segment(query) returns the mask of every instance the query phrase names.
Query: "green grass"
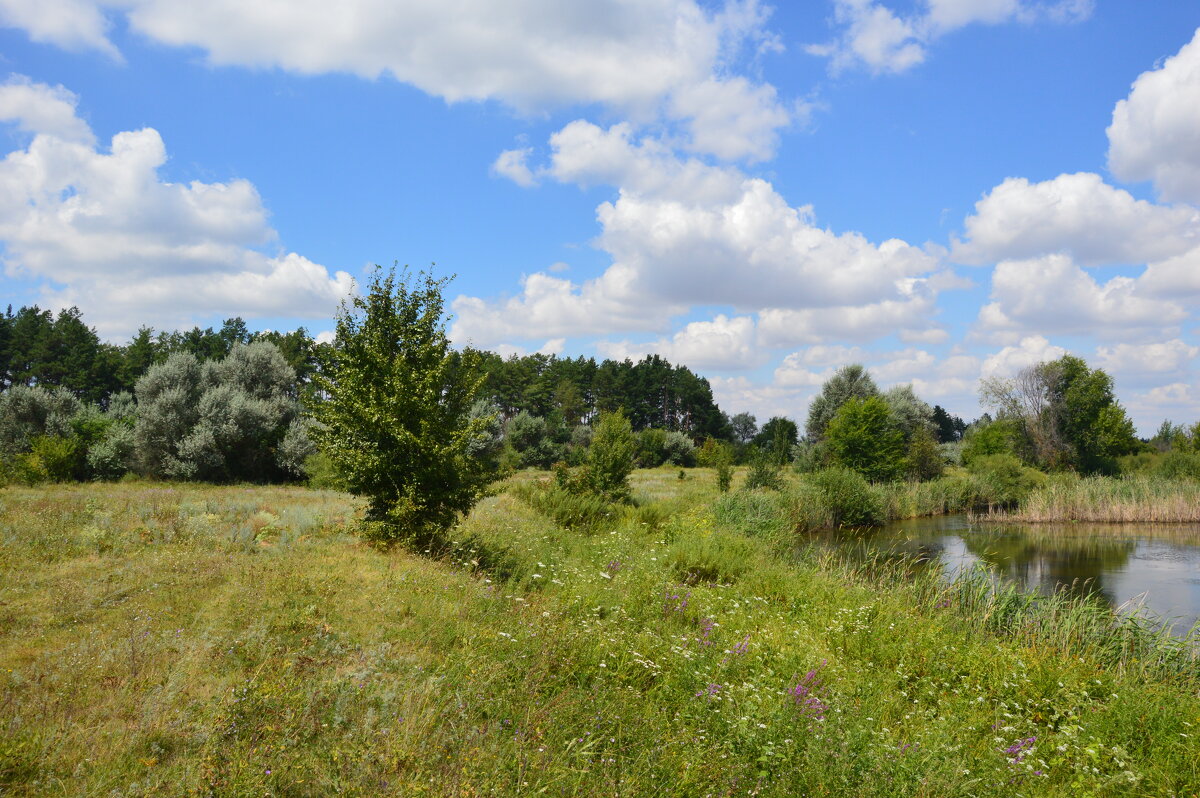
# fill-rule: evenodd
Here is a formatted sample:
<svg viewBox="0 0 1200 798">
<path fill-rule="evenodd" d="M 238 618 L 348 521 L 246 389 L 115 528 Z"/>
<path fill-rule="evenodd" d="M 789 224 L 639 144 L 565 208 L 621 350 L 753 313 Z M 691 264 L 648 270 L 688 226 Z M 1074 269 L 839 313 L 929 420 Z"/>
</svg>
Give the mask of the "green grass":
<svg viewBox="0 0 1200 798">
<path fill-rule="evenodd" d="M 358 503 L 343 494 L 296 489 L 147 485 L 61 486 L 0 491 L 0 793 L 15 795 L 829 795 L 1194 795 L 1200 788 L 1196 735 L 1200 730 L 1200 668 L 1192 650 L 1067 596 L 1039 602 L 976 577 L 953 585 L 888 566 L 852 566 L 793 546 L 796 505 L 783 494 L 751 494 L 718 502 L 713 479 L 698 469 L 681 482 L 677 469 L 635 473 L 635 503 L 610 525 L 585 533 L 569 531 L 506 491 L 486 499 L 455 533 L 455 552 L 443 561 L 371 548 L 349 534 Z"/>
</svg>

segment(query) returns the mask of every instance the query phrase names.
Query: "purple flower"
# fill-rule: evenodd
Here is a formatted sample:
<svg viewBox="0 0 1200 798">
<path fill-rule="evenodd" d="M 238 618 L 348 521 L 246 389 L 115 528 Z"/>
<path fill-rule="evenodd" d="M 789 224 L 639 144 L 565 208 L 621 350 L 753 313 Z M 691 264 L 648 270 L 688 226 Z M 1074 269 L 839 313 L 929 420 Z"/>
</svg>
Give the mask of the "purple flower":
<svg viewBox="0 0 1200 798">
<path fill-rule="evenodd" d="M 802 715 L 811 719 L 819 721 L 824 720 L 828 707 L 821 694 L 825 692 L 823 680 L 819 677 L 819 672 L 825 665 L 827 661 L 823 661 L 820 666 L 807 672 L 788 692 Z"/>
</svg>

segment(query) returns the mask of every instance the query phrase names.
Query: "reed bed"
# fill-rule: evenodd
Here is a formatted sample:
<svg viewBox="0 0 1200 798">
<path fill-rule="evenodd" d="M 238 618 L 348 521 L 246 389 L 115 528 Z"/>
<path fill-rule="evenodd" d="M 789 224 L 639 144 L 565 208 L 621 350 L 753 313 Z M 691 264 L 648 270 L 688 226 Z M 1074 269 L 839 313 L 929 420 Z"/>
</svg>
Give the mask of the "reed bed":
<svg viewBox="0 0 1200 798">
<path fill-rule="evenodd" d="M 1132 523 L 1161 523 L 1165 524 L 1200 523 L 1200 481 L 1174 480 L 1138 475 L 1117 478 L 1109 477 L 1081 477 L 1062 475 L 1049 480 L 1026 496 L 1015 509 L 994 511 L 980 517 L 989 521 L 1026 523 L 1083 522 L 1127 524 Z"/>
</svg>

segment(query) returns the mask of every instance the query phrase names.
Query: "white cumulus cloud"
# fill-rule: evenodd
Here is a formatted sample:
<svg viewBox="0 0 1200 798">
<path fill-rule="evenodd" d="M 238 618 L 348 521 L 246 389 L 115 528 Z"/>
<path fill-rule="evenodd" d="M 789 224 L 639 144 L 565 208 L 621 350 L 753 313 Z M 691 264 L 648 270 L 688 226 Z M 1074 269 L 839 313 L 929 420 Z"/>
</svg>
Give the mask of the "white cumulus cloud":
<svg viewBox="0 0 1200 798">
<path fill-rule="evenodd" d="M 980 309 L 979 322 L 986 331 L 1011 333 L 1042 332 L 1089 334 L 1105 337 L 1127 333 L 1132 330 L 1160 330 L 1166 326 L 1180 324 L 1188 314 L 1179 303 L 1143 295 L 1136 280 L 1126 277 L 1114 277 L 1101 284 L 1064 255 L 1050 255 L 1039 258 L 998 263 L 993 272 L 991 302 Z"/>
<path fill-rule="evenodd" d="M 1158 68 L 1144 73 L 1137 78 L 1128 97 L 1118 102 L 1114 108 L 1112 122 L 1107 131 L 1110 144 L 1108 155 L 1109 167 L 1118 178 L 1128 181 L 1152 180 L 1160 195 L 1166 199 L 1200 203 L 1200 29 L 1191 41 Z"/>
<path fill-rule="evenodd" d="M 951 256 L 962 263 L 982 264 L 1059 253 L 1070 255 L 1079 264 L 1090 266 L 1117 263 L 1144 263 L 1176 256 L 1200 245 L 1200 210 L 1187 206 L 1161 206 L 1133 198 L 1128 192 L 1108 185 L 1095 173 L 1066 174 L 1035 184 L 1023 178 L 1008 178 L 979 201 L 965 223 L 966 240 L 955 243 Z"/>
<path fill-rule="evenodd" d="M 34 136 L 26 148 L 8 153 L 0 163 L 0 239 L 4 246 L 4 264 L 8 274 L 42 280 L 49 301 L 59 305 L 78 304 L 104 335 L 127 335 L 136 321 L 171 327 L 207 314 L 327 317 L 353 286 L 345 272 L 335 274 L 295 253 L 275 253 L 263 246 L 273 244 L 276 234 L 267 223 L 260 195 L 248 181 L 179 184 L 162 181 L 157 172 L 168 156 L 160 135 L 153 128 L 117 133 L 107 148 L 99 149 L 88 126 L 65 110 L 74 107 L 75 98 L 63 89 L 17 80 L 0 86 L 0 118 L 16 121 Z"/>
<path fill-rule="evenodd" d="M 596 344 L 597 351 L 606 358 L 639 360 L 649 354 L 659 354 L 671 362 L 702 370 L 709 369 L 725 371 L 747 369 L 761 364 L 764 353 L 756 347 L 754 320 L 748 317 L 730 317 L 720 313 L 710 321 L 692 321 L 673 336 L 642 344 L 627 341 L 615 342 L 601 341 Z"/>
<path fill-rule="evenodd" d="M 735 55 L 749 45 L 760 52 L 778 48 L 777 40 L 767 29 L 768 11 L 755 0 L 731 0 L 712 12 L 694 0 L 595 0 L 585 3 L 564 3 L 557 0 L 460 0 L 451 4 L 440 0 L 344 0 L 335 4 L 320 0 L 204 0 L 0 0 L 0 22 L 27 30 L 32 37 L 74 49 L 94 47 L 114 55 L 115 48 L 106 36 L 106 15 L 122 16 L 130 29 L 160 44 L 202 50 L 212 64 L 278 68 L 302 74 L 349 73 L 371 80 L 387 76 L 450 102 L 495 100 L 524 113 L 535 113 L 555 108 L 598 104 L 641 123 L 665 119 L 680 126 L 690 147 L 722 158 L 760 160 L 773 154 L 779 129 L 791 123 L 792 112 L 771 86 L 735 73 Z"/>
</svg>

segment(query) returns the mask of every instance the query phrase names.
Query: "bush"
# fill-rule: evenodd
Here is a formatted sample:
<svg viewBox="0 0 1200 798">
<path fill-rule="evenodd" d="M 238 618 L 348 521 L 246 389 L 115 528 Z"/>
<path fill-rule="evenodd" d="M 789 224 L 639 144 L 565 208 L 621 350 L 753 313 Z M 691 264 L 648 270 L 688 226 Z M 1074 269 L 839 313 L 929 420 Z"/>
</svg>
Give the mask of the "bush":
<svg viewBox="0 0 1200 798">
<path fill-rule="evenodd" d="M 86 457 L 88 468 L 96 479 L 115 480 L 125 475 L 129 470 L 134 456 L 135 440 L 134 430 L 131 425 L 122 421 L 117 421 L 108 427 L 103 438 L 89 448 Z"/>
<path fill-rule="evenodd" d="M 1016 505 L 1037 487 L 1045 483 L 1047 477 L 1042 472 L 1026 467 L 1012 454 L 994 454 L 974 457 L 968 469 L 979 481 L 982 495 L 989 505 L 1011 507 Z"/>
<path fill-rule="evenodd" d="M 646 428 L 637 434 L 637 453 L 636 458 L 638 466 L 644 468 L 655 468 L 667 462 L 666 441 L 667 431 L 657 428 Z"/>
<path fill-rule="evenodd" d="M 695 446 L 692 440 L 682 432 L 676 431 L 668 431 L 664 439 L 663 448 L 666 462 L 675 465 L 689 467 L 695 465 Z"/>
<path fill-rule="evenodd" d="M 614 522 L 619 515 L 618 509 L 603 497 L 592 493 L 575 491 L 558 484 L 547 485 L 523 484 L 510 489 L 515 496 L 565 529 L 574 531 L 593 532 Z"/>
<path fill-rule="evenodd" d="M 515 455 L 509 459 L 514 467 L 548 469 L 554 463 L 562 459 L 564 452 L 552 439 L 546 420 L 522 410 L 509 419 L 505 427 L 505 439 Z"/>
<path fill-rule="evenodd" d="M 933 435 L 927 428 L 920 426 L 915 429 L 909 443 L 906 461 L 908 474 L 910 478 L 920 481 L 927 481 L 940 477 L 944 471 L 945 463 L 937 442 Z"/>
<path fill-rule="evenodd" d="M 629 501 L 628 475 L 633 471 L 637 442 L 630 423 L 620 410 L 602 415 L 596 427 L 581 478 L 582 484 L 591 493 L 611 501 Z"/>
<path fill-rule="evenodd" d="M 1200 480 L 1200 454 L 1186 451 L 1172 450 L 1162 455 L 1154 465 L 1153 472 L 1156 476 L 1168 479 L 1181 479 Z"/>
<path fill-rule="evenodd" d="M 871 526 L 880 523 L 883 519 L 880 503 L 867 481 L 860 473 L 848 468 L 828 468 L 817 472 L 809 477 L 809 481 L 817 490 L 817 494 L 827 513 L 829 522 L 834 528 Z"/>
<path fill-rule="evenodd" d="M 749 490 L 762 489 L 778 490 L 782 488 L 781 466 L 773 452 L 765 451 L 756 449 L 751 457 L 750 470 L 742 489 Z"/>
</svg>

